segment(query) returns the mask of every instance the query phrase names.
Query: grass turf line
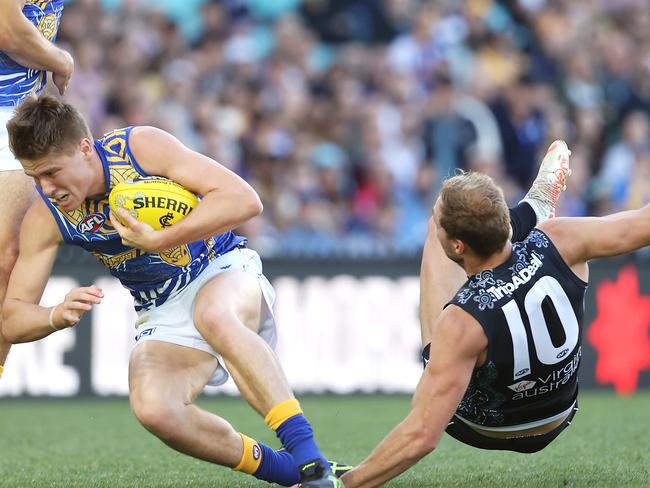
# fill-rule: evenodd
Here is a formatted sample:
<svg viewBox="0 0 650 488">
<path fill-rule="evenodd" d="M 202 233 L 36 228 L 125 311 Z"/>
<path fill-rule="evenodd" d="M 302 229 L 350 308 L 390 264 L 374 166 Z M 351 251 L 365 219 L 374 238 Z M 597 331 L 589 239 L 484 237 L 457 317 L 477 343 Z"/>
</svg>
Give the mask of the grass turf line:
<svg viewBox="0 0 650 488">
<path fill-rule="evenodd" d="M 144 430 L 137 422 L 125 400 L 0 400 L 0 487 L 240 487 L 271 486 L 247 476 L 184 456 L 169 449 Z M 532 455 L 483 451 L 465 446 L 446 436 L 436 451 L 387 486 L 400 487 L 650 487 L 649 421 L 650 391 L 625 399 L 606 392 L 581 392 L 580 409 L 572 425 L 556 441 L 543 451 Z M 365 396 L 331 397 L 304 397 L 301 402 L 316 431 L 318 441 L 326 455 L 334 460 L 352 463 L 359 462 L 408 411 L 410 398 L 403 396 Z M 277 441 L 264 424 L 240 398 L 203 398 L 199 403 L 205 408 L 223 416 L 238 429 L 276 447 Z"/>
</svg>

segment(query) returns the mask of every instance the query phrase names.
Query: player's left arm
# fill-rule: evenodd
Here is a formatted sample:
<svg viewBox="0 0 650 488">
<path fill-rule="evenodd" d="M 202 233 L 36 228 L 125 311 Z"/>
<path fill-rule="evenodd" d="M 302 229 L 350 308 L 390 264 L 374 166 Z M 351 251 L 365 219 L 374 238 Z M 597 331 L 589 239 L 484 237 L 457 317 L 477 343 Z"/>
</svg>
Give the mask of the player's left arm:
<svg viewBox="0 0 650 488">
<path fill-rule="evenodd" d="M 487 339 L 480 325 L 465 312 L 453 305 L 445 309 L 433 328 L 430 361 L 423 374 L 414 394 L 411 411 L 403 421 L 397 425 L 363 462 L 341 478 L 346 488 L 378 486 L 404 472 L 436 447 L 467 388 L 473 371 L 482 353 L 487 347 Z"/>
<path fill-rule="evenodd" d="M 192 192 L 202 195 L 201 201 L 187 217 L 167 229 L 155 231 L 145 224 L 139 223 L 125 212 L 121 212 L 120 216 L 128 223 L 128 227 L 122 226 L 114 218 L 112 220 L 121 236 L 132 245 L 148 251 L 160 251 L 174 246 L 207 238 L 234 229 L 262 212 L 262 204 L 255 190 L 239 176 L 214 160 L 190 149 L 169 133 L 153 127 L 135 127 L 130 135 L 130 148 L 135 158 L 144 171 L 152 175 L 165 177 L 177 182 Z"/>
</svg>

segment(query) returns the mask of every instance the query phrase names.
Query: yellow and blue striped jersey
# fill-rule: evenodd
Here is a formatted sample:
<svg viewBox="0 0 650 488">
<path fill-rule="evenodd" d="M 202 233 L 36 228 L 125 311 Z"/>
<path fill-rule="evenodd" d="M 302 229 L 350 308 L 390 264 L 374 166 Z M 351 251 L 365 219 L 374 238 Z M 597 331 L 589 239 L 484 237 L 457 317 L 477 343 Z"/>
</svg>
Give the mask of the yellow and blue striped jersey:
<svg viewBox="0 0 650 488">
<path fill-rule="evenodd" d="M 79 208 L 69 212 L 59 209 L 57 203 L 44 195 L 38 186 L 38 191 L 55 218 L 65 242 L 82 247 L 98 258 L 134 297 L 136 310 L 144 310 L 164 303 L 169 297 L 189 284 L 218 256 L 246 243 L 246 239 L 231 232 L 226 232 L 208 239 L 177 246 L 159 253 L 148 253 L 122 244 L 120 236 L 110 223 L 108 193 L 118 183 L 152 175 L 148 174 L 138 165 L 129 148 L 129 138 L 132 127 L 110 131 L 94 143 L 102 162 L 106 184 L 106 194 L 100 198 L 85 200 Z"/>
<path fill-rule="evenodd" d="M 22 66 L 13 60 L 6 54 L 0 51 L 0 106 L 16 106 L 30 93 L 39 94 L 46 82 L 46 72 L 41 70 L 33 69 Z M 26 18 L 35 25 L 45 38 L 54 42 L 56 38 L 63 8 L 64 0 L 28 0 L 22 10 Z"/>
</svg>

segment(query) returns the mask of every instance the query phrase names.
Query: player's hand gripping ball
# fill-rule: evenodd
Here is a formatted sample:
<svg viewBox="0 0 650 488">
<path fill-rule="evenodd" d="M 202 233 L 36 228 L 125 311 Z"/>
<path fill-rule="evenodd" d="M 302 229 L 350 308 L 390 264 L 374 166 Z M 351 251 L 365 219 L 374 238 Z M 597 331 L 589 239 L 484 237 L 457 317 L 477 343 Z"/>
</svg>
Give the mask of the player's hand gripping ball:
<svg viewBox="0 0 650 488">
<path fill-rule="evenodd" d="M 197 196 L 176 182 L 160 177 L 149 177 L 119 183 L 113 187 L 109 195 L 109 206 L 115 216 L 119 218 L 117 208 L 124 208 L 136 219 L 149 225 L 156 230 L 162 230 L 185 218 L 194 208 L 198 202 Z M 120 223 L 125 224 L 121 219 Z"/>
</svg>

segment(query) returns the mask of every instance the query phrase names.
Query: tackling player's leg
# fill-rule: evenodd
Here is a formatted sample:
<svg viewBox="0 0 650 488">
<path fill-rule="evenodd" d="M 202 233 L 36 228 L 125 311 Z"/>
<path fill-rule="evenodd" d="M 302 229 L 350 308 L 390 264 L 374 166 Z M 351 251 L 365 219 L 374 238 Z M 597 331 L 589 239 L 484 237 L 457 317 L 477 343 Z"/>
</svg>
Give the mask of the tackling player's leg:
<svg viewBox="0 0 650 488">
<path fill-rule="evenodd" d="M 537 224 L 554 217 L 556 210 L 558 200 L 560 195 L 566 188 L 567 179 L 571 174 L 569 163 L 571 153 L 565 141 L 561 140 L 556 140 L 549 147 L 546 154 L 541 163 L 537 176 L 528 192 L 522 201 L 528 203 L 533 209 L 537 217 Z"/>
<path fill-rule="evenodd" d="M 445 305 L 455 294 L 465 281 L 466 277 L 461 267 L 455 262 L 448 258 L 443 249 L 438 238 L 436 225 L 432 217 L 428 225 L 428 231 L 423 251 L 420 274 L 420 287 L 419 314 L 421 329 L 422 345 L 428 345 L 431 340 L 431 327 L 442 311 Z"/>
<path fill-rule="evenodd" d="M 539 168 L 538 173 L 526 196 L 519 203 L 516 207 L 510 209 L 510 216 L 512 231 L 511 242 L 522 242 L 534 227 L 555 216 L 559 196 L 566 188 L 567 179 L 571 173 L 569 166 L 570 151 L 564 141 L 558 140 L 551 144 Z"/>
</svg>

